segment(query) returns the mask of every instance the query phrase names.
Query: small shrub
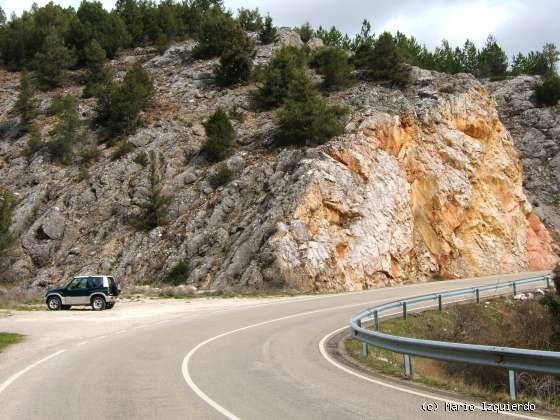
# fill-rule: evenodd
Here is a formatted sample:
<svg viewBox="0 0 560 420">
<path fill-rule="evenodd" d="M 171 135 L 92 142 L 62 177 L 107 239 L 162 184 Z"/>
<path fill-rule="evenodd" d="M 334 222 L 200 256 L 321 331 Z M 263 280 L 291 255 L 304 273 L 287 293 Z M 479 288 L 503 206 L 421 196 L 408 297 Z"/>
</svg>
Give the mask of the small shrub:
<svg viewBox="0 0 560 420">
<path fill-rule="evenodd" d="M 553 72 L 549 72 L 543 79 L 536 87 L 536 94 L 537 100 L 540 106 L 555 106 L 560 100 L 560 76 Z"/>
<path fill-rule="evenodd" d="M 214 189 L 216 189 L 229 183 L 233 178 L 233 173 L 226 165 L 222 163 L 218 167 L 216 172 L 209 179 L 210 183 Z"/>
<path fill-rule="evenodd" d="M 164 283 L 171 284 L 177 286 L 185 283 L 189 275 L 191 270 L 189 262 L 186 260 L 182 260 L 177 263 L 164 278 L 163 281 Z"/>
<path fill-rule="evenodd" d="M 145 167 L 148 165 L 149 161 L 148 156 L 145 151 L 141 151 L 134 157 L 133 161 L 137 164 L 143 167 Z"/>
<path fill-rule="evenodd" d="M 76 182 L 80 183 L 81 182 L 85 180 L 88 180 L 90 176 L 89 173 L 88 169 L 83 167 L 78 168 L 78 172 L 76 178 Z"/>
<path fill-rule="evenodd" d="M 157 36 L 154 44 L 158 53 L 158 54 L 163 55 L 168 48 L 170 47 L 171 43 L 169 39 L 163 32 L 159 32 Z"/>
<path fill-rule="evenodd" d="M 346 86 L 350 83 L 352 76 L 351 74 L 353 69 L 349 62 L 348 54 L 342 49 L 334 47 L 327 47 L 319 50 L 315 55 L 312 62 L 314 66 L 316 66 L 318 73 L 324 76 L 324 88 L 337 88 Z"/>
<path fill-rule="evenodd" d="M 274 27 L 272 17 L 268 14 L 263 24 L 262 28 L 259 33 L 259 39 L 263 45 L 267 45 L 275 42 L 278 40 L 278 36 L 277 29 Z"/>
<path fill-rule="evenodd" d="M 203 150 L 210 161 L 215 162 L 221 161 L 231 155 L 234 145 L 236 135 L 234 127 L 233 127 L 227 114 L 222 108 L 218 108 L 205 124 L 207 140 L 203 148 Z"/>
<path fill-rule="evenodd" d="M 118 141 L 116 148 L 112 154 L 111 153 L 110 159 L 113 161 L 118 160 L 127 155 L 133 151 L 134 151 L 135 147 L 132 143 L 128 142 L 126 139 L 119 142 Z"/>
<path fill-rule="evenodd" d="M 41 134 L 36 124 L 31 124 L 31 125 L 28 131 L 29 137 L 27 141 L 27 146 L 26 154 L 29 158 L 34 154 L 39 151 L 43 148 L 44 144 L 41 137 Z"/>
</svg>

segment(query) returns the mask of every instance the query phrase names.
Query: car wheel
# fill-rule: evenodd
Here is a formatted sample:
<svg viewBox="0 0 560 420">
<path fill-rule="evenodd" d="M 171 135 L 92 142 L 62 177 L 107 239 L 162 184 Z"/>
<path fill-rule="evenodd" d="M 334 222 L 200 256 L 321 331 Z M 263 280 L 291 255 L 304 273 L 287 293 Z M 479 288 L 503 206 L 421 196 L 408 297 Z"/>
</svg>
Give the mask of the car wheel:
<svg viewBox="0 0 560 420">
<path fill-rule="evenodd" d="M 113 303 L 106 303 L 106 309 L 111 309 L 113 308 L 115 304 Z"/>
<path fill-rule="evenodd" d="M 60 310 L 62 306 L 60 298 L 56 296 L 52 296 L 47 299 L 47 305 L 49 310 L 53 311 Z"/>
<path fill-rule="evenodd" d="M 72 305 L 61 305 L 61 309 L 64 310 L 70 310 L 71 306 Z"/>
<path fill-rule="evenodd" d="M 105 309 L 106 307 L 106 303 L 105 299 L 101 296 L 96 296 L 92 299 L 91 303 L 92 309 L 96 311 L 101 311 Z"/>
</svg>

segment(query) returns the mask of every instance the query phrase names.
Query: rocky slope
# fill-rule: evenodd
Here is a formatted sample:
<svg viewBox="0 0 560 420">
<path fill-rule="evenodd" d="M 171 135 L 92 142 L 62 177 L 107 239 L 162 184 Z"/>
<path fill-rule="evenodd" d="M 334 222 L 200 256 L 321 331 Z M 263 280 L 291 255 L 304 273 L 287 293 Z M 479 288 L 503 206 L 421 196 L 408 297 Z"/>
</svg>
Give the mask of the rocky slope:
<svg viewBox="0 0 560 420">
<path fill-rule="evenodd" d="M 520 76 L 511 80 L 490 83 L 486 85 L 497 101 L 497 107 L 502 120 L 514 139 L 514 143 L 523 165 L 524 175 L 524 186 L 528 197 L 534 208 L 534 212 L 540 217 L 549 229 L 555 241 L 557 248 L 560 242 L 560 107 L 537 108 L 534 90 L 540 77 L 528 76 Z"/>
<path fill-rule="evenodd" d="M 17 194 L 18 201 L 13 226 L 21 238 L 12 256 L 1 261 L 2 284 L 21 281 L 42 287 L 79 273 L 110 272 L 129 284 L 156 283 L 180 260 L 187 259 L 193 267 L 187 282 L 206 288 L 251 287 L 288 287 L 303 290 L 351 290 L 427 280 L 438 274 L 448 278 L 551 267 L 556 261 L 549 234 L 526 199 L 522 186 L 522 169 L 510 135 L 498 117 L 494 100 L 475 78 L 465 75 L 449 76 L 415 69 L 411 86 L 404 93 L 379 84 L 360 82 L 330 98 L 352 108 L 345 134 L 320 147 L 275 149 L 263 146 L 274 131 L 274 112 L 258 112 L 252 107 L 249 94 L 253 86 L 224 90 L 213 85 L 212 68 L 217 61 L 192 61 L 192 42 L 174 46 L 161 57 L 139 49 L 113 63 L 118 70 L 139 59 L 155 78 L 158 102 L 145 116 L 146 126 L 129 139 L 139 150 L 158 150 L 166 160 L 165 191 L 173 196 L 168 224 L 148 233 L 136 231 L 130 222 L 138 216 L 142 188 L 146 181 L 146 169 L 132 161 L 136 151 L 117 161 L 108 159 L 113 150 L 102 145 L 102 158 L 90 166 L 86 180 L 79 174 L 79 165 L 57 166 L 40 154 L 30 162 L 22 155 L 27 137 L 15 138 L 13 115 L 8 114 L 17 94 L 17 75 L 3 72 L 0 96 L 0 185 Z M 205 139 L 202 123 L 219 105 L 231 110 L 239 137 L 237 152 L 225 162 L 236 178 L 224 187 L 213 189 L 209 180 L 216 170 L 198 152 Z M 85 121 L 93 116 L 92 100 L 81 100 L 80 111 Z M 259 47 L 257 62 L 266 62 L 276 46 Z M 56 92 L 39 94 L 40 108 L 46 111 Z M 301 40 L 294 34 L 283 30 L 281 43 L 300 44 Z M 52 117 L 41 115 L 38 120 L 46 136 L 52 124 Z M 95 141 L 93 132 L 83 137 L 85 143 Z M 79 94 L 78 86 L 65 89 Z"/>
</svg>

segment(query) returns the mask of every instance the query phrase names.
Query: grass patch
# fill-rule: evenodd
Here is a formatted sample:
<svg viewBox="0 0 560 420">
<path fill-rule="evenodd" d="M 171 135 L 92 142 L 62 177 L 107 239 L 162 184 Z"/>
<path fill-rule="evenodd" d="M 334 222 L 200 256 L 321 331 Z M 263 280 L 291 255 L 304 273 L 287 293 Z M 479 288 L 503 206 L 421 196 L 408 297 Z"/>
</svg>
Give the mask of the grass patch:
<svg viewBox="0 0 560 420">
<path fill-rule="evenodd" d="M 21 342 L 23 340 L 23 336 L 13 333 L 0 332 L 0 352 L 2 352 L 7 346 Z"/>
<path fill-rule="evenodd" d="M 539 299 L 524 301 L 516 301 L 510 298 L 498 298 L 479 304 L 456 305 L 440 311 L 434 310 L 416 314 L 410 314 L 407 319 L 395 318 L 380 322 L 380 331 L 391 335 L 453 342 L 558 351 L 552 328 L 553 321 L 549 312 Z M 492 401 L 509 401 L 507 371 L 503 369 L 437 361 L 429 359 L 413 357 L 413 381 L 445 390 L 458 392 Z M 560 411 L 560 378 L 551 376 L 520 372 L 519 377 L 518 402 L 534 402 L 540 409 L 549 410 L 557 415 Z M 404 355 L 369 346 L 369 353 L 367 357 L 362 356 L 362 343 L 352 338 L 347 338 L 344 342 L 344 348 L 349 356 L 369 368 L 390 376 L 404 377 Z"/>
</svg>

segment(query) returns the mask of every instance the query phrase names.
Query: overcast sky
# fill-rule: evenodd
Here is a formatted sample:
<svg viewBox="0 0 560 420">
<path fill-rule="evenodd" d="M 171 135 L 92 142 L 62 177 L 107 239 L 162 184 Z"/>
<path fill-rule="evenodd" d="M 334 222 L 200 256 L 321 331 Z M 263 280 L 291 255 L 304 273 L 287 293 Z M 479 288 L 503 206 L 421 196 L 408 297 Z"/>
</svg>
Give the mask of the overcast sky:
<svg viewBox="0 0 560 420">
<path fill-rule="evenodd" d="M 398 1 L 374 0 L 225 0 L 226 7 L 233 10 L 242 6 L 251 8 L 258 7 L 262 13 L 270 12 L 278 26 L 296 26 L 308 21 L 315 27 L 321 24 L 328 27 L 335 25 L 342 31 L 351 34 L 358 32 L 364 17 L 371 21 L 376 34 L 384 30 L 394 31 L 399 30 L 415 37 L 430 48 L 440 44 L 444 37 L 454 45 L 462 44 L 467 37 L 480 46 L 491 32 L 510 56 L 517 51 L 525 52 L 536 49 L 540 49 L 545 42 L 553 42 L 560 47 L 560 0 L 402 0 Z M 31 6 L 33 0 L 0 0 L 0 5 L 9 17 L 11 12 L 20 13 Z M 54 2 L 64 6 L 79 5 L 80 0 L 59 0 Z M 113 8 L 115 0 L 101 0 L 106 8 Z M 39 5 L 47 4 L 48 0 L 36 0 Z"/>
</svg>

